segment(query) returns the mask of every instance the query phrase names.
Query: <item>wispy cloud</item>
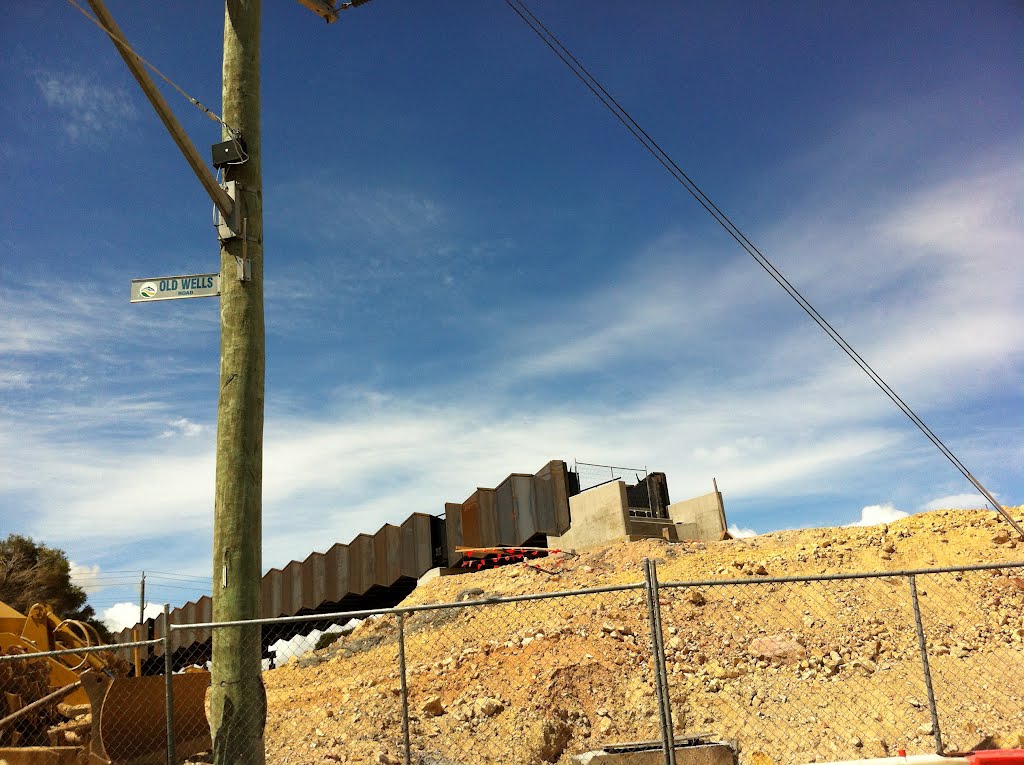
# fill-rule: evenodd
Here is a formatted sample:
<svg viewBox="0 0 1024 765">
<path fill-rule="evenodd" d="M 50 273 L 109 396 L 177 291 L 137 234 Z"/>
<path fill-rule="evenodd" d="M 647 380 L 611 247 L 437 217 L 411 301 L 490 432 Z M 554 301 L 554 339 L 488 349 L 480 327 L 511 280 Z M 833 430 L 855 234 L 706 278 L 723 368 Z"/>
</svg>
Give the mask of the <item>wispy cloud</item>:
<svg viewBox="0 0 1024 765">
<path fill-rule="evenodd" d="M 22 390 L 28 390 L 31 386 L 32 376 L 27 370 L 6 370 L 0 369 L 0 390 L 6 389 L 11 390 L 17 389 Z"/>
<path fill-rule="evenodd" d="M 297 180 L 268 189 L 267 195 L 278 210 L 279 220 L 301 220 L 302 227 L 289 229 L 288 234 L 326 257 L 317 270 L 319 285 L 354 290 L 358 294 L 377 291 L 399 282 L 414 282 L 422 291 L 450 285 L 468 269 L 476 270 L 510 245 L 502 238 L 485 241 L 467 239 L 463 222 L 443 203 L 429 194 L 413 189 L 397 187 L 355 188 L 327 178 Z M 347 253 L 346 257 L 336 257 L 339 251 Z"/>
<path fill-rule="evenodd" d="M 443 205 L 428 195 L 408 189 L 394 188 L 356 189 L 329 179 L 321 178 L 298 180 L 269 189 L 268 195 L 279 200 L 282 220 L 304 220 L 305 225 L 295 233 L 318 247 L 330 247 L 349 242 L 357 242 L 363 255 L 368 251 L 376 255 L 382 245 L 395 257 L 412 260 L 424 255 L 447 237 L 446 223 L 448 216 Z M 359 263 L 373 265 L 375 259 L 363 257 Z M 392 250 L 395 242 L 403 245 L 402 250 Z"/>
<path fill-rule="evenodd" d="M 480 320 L 490 331 L 484 363 L 455 365 L 400 392 L 385 385 L 331 397 L 268 398 L 264 467 L 265 565 L 278 565 L 417 512 L 442 512 L 444 501 L 463 500 L 476 486 L 494 485 L 512 471 L 534 470 L 553 458 L 645 464 L 668 473 L 674 500 L 704 493 L 715 475 L 729 501 L 784 504 L 795 497 L 837 497 L 832 522 L 846 522 L 848 510 L 887 492 L 849 501 L 874 480 L 920 487 L 901 506 L 934 505 L 930 466 L 942 461 L 878 392 L 746 258 L 715 244 L 692 263 L 693 246 L 679 231 L 668 231 L 629 254 L 605 286 L 511 308 L 502 304 Z M 1014 174 L 982 160 L 848 213 L 810 206 L 764 233 L 778 262 L 891 383 L 928 417 L 934 412 L 955 423 L 966 401 L 980 408 L 1019 379 L 1024 340 L 1015 256 L 1024 249 L 1024 222 L 1004 200 L 1014 197 Z M 73 547 L 79 560 L 100 560 L 117 543 L 146 552 L 148 568 L 208 570 L 208 537 L 212 519 L 214 463 L 211 421 L 175 410 L 162 358 L 128 392 L 111 393 L 112 377 L 102 371 L 130 339 L 140 349 L 155 337 L 152 326 L 86 298 L 66 309 L 20 293 L 0 317 L 0 350 L 10 372 L 28 383 L 55 370 L 37 363 L 43 357 L 82 362 L 84 400 L 62 401 L 31 427 L 11 407 L 0 409 L 0 491 L 25 505 L 26 530 Z M 346 226 L 390 230 L 388 243 L 369 240 L 382 253 L 373 278 L 434 271 L 433 260 L 390 252 L 413 237 L 433 248 L 449 247 L 451 212 L 416 197 L 384 192 L 369 201 L 342 194 L 332 202 L 349 209 L 333 234 L 340 242 Z M 963 423 L 964 461 L 990 447 L 980 435 L 1008 423 Z M 891 503 L 863 506 L 858 524 L 885 522 L 906 514 Z M 215 330 L 215 320 L 177 317 L 180 333 Z M 795 527 L 801 520 L 780 510 L 771 523 Z M 929 228 L 946 219 L 959 220 L 936 239 Z M 118 431 L 118 438 L 96 438 L 104 426 Z M 102 349 L 85 361 L 74 348 Z M 765 523 L 739 516 L 737 528 Z M 1005 165 L 1021 169 L 1015 152 Z M 1020 463 L 1006 468 L 1019 481 Z M 1002 275 L 993 285 L 986 269 Z"/>
<path fill-rule="evenodd" d="M 265 440 L 264 473 L 265 563 L 274 566 L 379 527 L 385 522 L 399 523 L 412 512 L 441 513 L 445 501 L 462 500 L 478 485 L 495 485 L 511 471 L 535 470 L 553 457 L 615 455 L 663 467 L 669 474 L 674 499 L 705 493 L 711 475 L 718 475 L 729 498 L 783 496 L 815 491 L 855 460 L 877 454 L 885 439 L 869 432 L 823 435 L 811 441 L 783 446 L 788 429 L 749 454 L 680 459 L 672 454 L 679 443 L 715 439 L 714 411 L 706 421 L 655 422 L 629 410 L 614 419 L 578 411 L 569 416 L 552 409 L 533 412 L 527 420 L 514 410 L 503 414 L 491 402 L 462 402 L 441 406 L 402 400 L 371 411 L 354 403 L 327 419 L 270 415 Z M 154 453 L 143 444 L 130 452 L 94 445 L 79 457 L 71 474 L 41 445 L 25 453 L 39 476 L 66 474 L 59 486 L 46 489 L 48 504 L 34 509 L 34 531 L 45 538 L 73 540 L 78 550 L 96 557 L 115 539 L 136 544 L 173 536 L 207 535 L 212 521 L 214 457 L 210 440 L 198 437 L 192 454 Z M 149 566 L 177 567 L 179 560 L 163 561 L 160 549 L 151 549 Z"/>
<path fill-rule="evenodd" d="M 926 511 L 942 509 L 979 509 L 987 506 L 988 504 L 983 496 L 978 493 L 960 493 L 962 494 L 949 495 L 936 498 L 925 502 L 922 509 Z"/>
<path fill-rule="evenodd" d="M 179 417 L 167 423 L 168 429 L 163 431 L 160 435 L 161 438 L 170 438 L 175 436 L 196 437 L 200 435 L 208 430 L 207 426 L 200 423 L 194 422 L 184 417 Z"/>
<path fill-rule="evenodd" d="M 124 355 L 125 344 L 132 348 L 150 346 L 158 339 L 167 336 L 168 331 L 217 332 L 216 316 L 197 312 L 162 313 L 158 320 L 128 304 L 125 292 L 117 296 L 108 290 L 86 293 L 65 290 L 55 300 L 53 284 L 32 281 L 23 283 L 9 282 L 0 286 L 0 297 L 5 309 L 0 315 L 0 358 L 10 359 L 9 364 L 18 356 L 36 356 L 51 355 L 66 358 L 84 350 L 88 350 L 90 359 L 100 362 Z"/>
<path fill-rule="evenodd" d="M 68 72 L 40 71 L 35 77 L 39 92 L 45 104 L 61 116 L 63 131 L 73 143 L 88 143 L 101 140 L 113 133 L 122 131 L 125 123 L 137 120 L 138 112 L 125 90 L 102 84 L 80 73 Z"/>
</svg>

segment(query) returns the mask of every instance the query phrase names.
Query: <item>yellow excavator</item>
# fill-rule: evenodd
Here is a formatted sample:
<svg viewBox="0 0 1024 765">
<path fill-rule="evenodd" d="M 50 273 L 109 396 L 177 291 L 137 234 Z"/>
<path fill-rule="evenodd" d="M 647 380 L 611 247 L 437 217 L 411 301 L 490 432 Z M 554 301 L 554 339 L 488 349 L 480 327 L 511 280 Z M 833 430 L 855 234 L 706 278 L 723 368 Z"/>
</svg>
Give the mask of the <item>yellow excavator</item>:
<svg viewBox="0 0 1024 765">
<path fill-rule="evenodd" d="M 81 649 L 102 644 L 94 628 L 85 622 L 60 618 L 45 604 L 32 605 L 26 617 L 0 600 L 0 654 L 25 656 L 18 660 L 0 662 L 0 765 L 162 765 L 166 764 L 167 732 L 165 709 L 165 677 L 140 675 L 138 659 L 133 673 L 132 664 L 112 651 L 72 653 L 55 656 L 33 656 L 44 652 Z M 205 710 L 205 700 L 210 681 L 209 673 L 199 670 L 172 675 L 175 753 L 179 761 L 212 748 Z"/>
</svg>

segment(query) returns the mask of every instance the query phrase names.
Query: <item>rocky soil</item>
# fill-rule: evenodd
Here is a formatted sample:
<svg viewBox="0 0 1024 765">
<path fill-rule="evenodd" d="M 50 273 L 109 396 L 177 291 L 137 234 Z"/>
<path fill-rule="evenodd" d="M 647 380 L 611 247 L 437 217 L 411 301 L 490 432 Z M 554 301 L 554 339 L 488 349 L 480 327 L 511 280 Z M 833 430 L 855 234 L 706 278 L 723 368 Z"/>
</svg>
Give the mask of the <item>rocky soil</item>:
<svg viewBox="0 0 1024 765">
<path fill-rule="evenodd" d="M 463 608 L 418 611 L 403 618 L 413 762 L 430 765 L 571 763 L 571 756 L 609 743 L 650 740 L 660 735 L 649 624 L 643 589 L 631 588 L 506 604 L 486 603 L 487 598 L 632 585 L 643 581 L 642 559 L 656 560 L 675 734 L 704 732 L 739 741 L 742 762 L 770 765 L 934 751 L 935 743 L 907 576 L 785 584 L 764 581 L 774 577 L 873 572 L 1024 561 L 1024 553 L 993 512 L 936 510 L 883 526 L 796 530 L 712 543 L 621 542 L 473 574 L 437 578 L 417 588 L 402 606 L 462 602 Z M 925 575 L 915 578 L 945 750 L 1024 745 L 1024 568 Z M 268 698 L 267 763 L 401 763 L 403 752 L 397 618 L 371 618 L 330 646 L 298 656 L 264 675 Z"/>
</svg>

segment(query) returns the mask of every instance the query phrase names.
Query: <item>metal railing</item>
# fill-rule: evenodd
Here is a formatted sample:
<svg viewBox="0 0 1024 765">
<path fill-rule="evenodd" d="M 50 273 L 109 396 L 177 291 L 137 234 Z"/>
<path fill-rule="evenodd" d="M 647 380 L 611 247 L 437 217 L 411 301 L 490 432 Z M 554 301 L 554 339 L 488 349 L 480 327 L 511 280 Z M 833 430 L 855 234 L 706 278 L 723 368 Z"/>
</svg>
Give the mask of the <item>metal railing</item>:
<svg viewBox="0 0 1024 765">
<path fill-rule="evenodd" d="M 580 492 L 616 480 L 621 480 L 634 487 L 640 487 L 647 483 L 646 494 L 639 499 L 635 507 L 631 501 L 628 512 L 631 517 L 642 518 L 666 518 L 666 508 L 649 482 L 649 473 L 647 468 L 615 466 L 574 461 L 571 470 L 577 475 Z"/>
<path fill-rule="evenodd" d="M 707 733 L 738 742 L 741 762 L 797 763 L 932 752 L 951 753 L 980 746 L 1024 746 L 1024 654 L 1024 563 L 804 577 L 747 576 L 728 580 L 659 582 L 654 561 L 645 561 L 642 582 L 614 586 L 498 597 L 470 588 L 453 602 L 386 609 L 200 625 L 171 625 L 170 630 L 250 628 L 242 633 L 269 645 L 260 690 L 247 703 L 266 706 L 263 740 L 267 763 L 372 762 L 412 765 L 527 762 L 570 763 L 570 757 L 614 743 L 652 741 L 668 765 L 675 763 L 673 742 Z M 157 712 L 167 718 L 162 740 L 169 762 L 182 762 L 183 752 L 176 754 L 171 695 Z M 314 623 L 338 626 L 270 643 L 277 624 Z M 169 635 L 158 641 L 141 641 L 138 645 L 164 645 L 166 693 L 173 694 Z M 44 654 L 0 657 L 0 679 L 9 664 L 37 660 Z M 128 748 L 138 731 L 119 732 Z M 172 666 L 189 663 L 179 649 Z"/>
</svg>

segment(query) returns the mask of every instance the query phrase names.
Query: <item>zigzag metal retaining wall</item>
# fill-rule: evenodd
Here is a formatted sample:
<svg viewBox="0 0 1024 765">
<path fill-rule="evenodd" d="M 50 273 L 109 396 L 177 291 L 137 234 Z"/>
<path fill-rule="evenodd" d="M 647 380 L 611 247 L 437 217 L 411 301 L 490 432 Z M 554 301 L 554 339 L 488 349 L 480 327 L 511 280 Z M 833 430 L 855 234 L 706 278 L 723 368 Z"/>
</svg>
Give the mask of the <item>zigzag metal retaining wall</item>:
<svg viewBox="0 0 1024 765">
<path fill-rule="evenodd" d="M 550 462 L 535 474 L 512 474 L 494 489 L 478 488 L 464 503 L 446 503 L 445 507 L 449 565 L 454 565 L 463 557 L 456 551 L 458 546 L 475 547 L 520 546 L 539 535 L 560 535 L 570 527 L 569 496 L 579 492 L 578 477 L 573 473 L 569 473 L 564 462 L 555 460 Z"/>
<path fill-rule="evenodd" d="M 465 502 L 445 504 L 446 519 L 416 512 L 398 527 L 388 523 L 373 535 L 359 534 L 350 544 L 336 544 L 324 553 L 314 552 L 302 561 L 292 561 L 282 569 L 270 569 L 262 579 L 262 616 L 267 618 L 395 606 L 414 588 L 418 578 L 434 567 L 456 565 L 462 558 L 456 547 L 521 546 L 541 535 L 562 535 L 570 526 L 568 497 L 578 490 L 578 479 L 568 471 L 564 461 L 554 460 L 534 474 L 512 474 L 494 489 L 478 488 Z M 208 658 L 209 630 L 185 630 L 172 632 L 172 647 L 176 663 L 186 664 Z M 208 596 L 170 611 L 171 624 L 192 624 L 212 621 L 212 599 Z M 163 614 L 141 626 L 143 637 L 163 638 L 166 628 Z M 282 629 L 264 630 L 265 648 L 275 641 L 292 636 L 282 624 Z M 128 628 L 115 635 L 117 643 L 134 640 L 134 628 Z M 316 625 L 308 623 L 294 628 L 309 632 Z M 162 656 L 162 647 L 156 647 L 156 656 Z"/>
</svg>

